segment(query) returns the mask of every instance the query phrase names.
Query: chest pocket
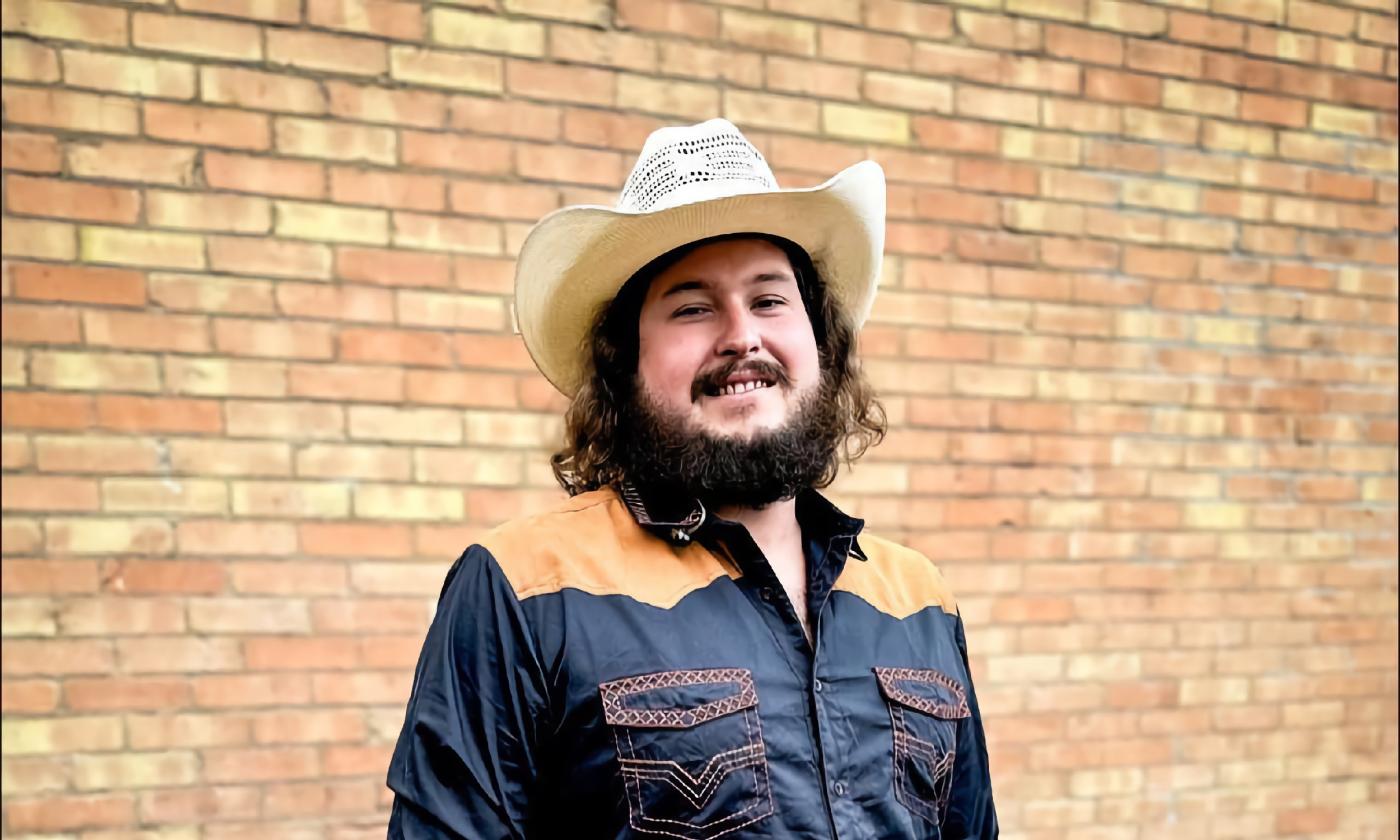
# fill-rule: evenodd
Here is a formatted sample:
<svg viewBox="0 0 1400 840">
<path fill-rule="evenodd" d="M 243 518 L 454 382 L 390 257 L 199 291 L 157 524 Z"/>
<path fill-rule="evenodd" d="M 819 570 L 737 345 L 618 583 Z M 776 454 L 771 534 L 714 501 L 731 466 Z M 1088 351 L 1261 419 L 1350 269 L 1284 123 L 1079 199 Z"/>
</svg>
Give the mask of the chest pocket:
<svg viewBox="0 0 1400 840">
<path fill-rule="evenodd" d="M 880 688 L 888 706 L 893 726 L 894 795 L 906 808 L 936 826 L 941 826 L 946 815 L 956 759 L 959 721 L 970 716 L 963 687 L 955 680 L 936 669 L 874 668 Z"/>
<path fill-rule="evenodd" d="M 774 812 L 755 687 L 748 669 L 704 669 L 661 672 L 625 678 L 600 685 L 605 720 L 612 728 L 629 809 L 629 825 L 639 832 L 699 840 L 709 840 L 763 819 Z"/>
</svg>

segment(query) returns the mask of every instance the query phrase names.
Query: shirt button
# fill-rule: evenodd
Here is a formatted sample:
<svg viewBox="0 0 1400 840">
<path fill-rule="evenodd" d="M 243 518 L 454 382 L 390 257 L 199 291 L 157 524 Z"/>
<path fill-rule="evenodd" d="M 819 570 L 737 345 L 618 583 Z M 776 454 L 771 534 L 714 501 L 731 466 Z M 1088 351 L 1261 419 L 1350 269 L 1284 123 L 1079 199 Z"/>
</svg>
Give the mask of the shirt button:
<svg viewBox="0 0 1400 840">
<path fill-rule="evenodd" d="M 823 683 L 819 680 L 814 680 L 814 691 L 817 693 L 821 693 L 823 690 Z"/>
<path fill-rule="evenodd" d="M 768 587 L 765 587 L 760 590 L 760 599 L 765 602 L 770 602 L 774 599 L 774 594 L 772 589 Z"/>
<path fill-rule="evenodd" d="M 846 792 L 846 787 L 844 782 L 837 780 L 832 787 L 836 796 L 844 796 Z"/>
</svg>

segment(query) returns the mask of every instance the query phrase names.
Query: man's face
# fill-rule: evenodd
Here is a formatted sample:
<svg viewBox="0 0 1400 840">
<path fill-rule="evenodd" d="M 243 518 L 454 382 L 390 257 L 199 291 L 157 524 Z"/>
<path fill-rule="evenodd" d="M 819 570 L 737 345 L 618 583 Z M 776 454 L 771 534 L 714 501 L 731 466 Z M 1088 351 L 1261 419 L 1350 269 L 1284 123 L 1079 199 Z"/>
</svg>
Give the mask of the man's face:
<svg viewBox="0 0 1400 840">
<path fill-rule="evenodd" d="M 639 318 L 638 380 L 648 400 L 661 411 L 706 434 L 747 440 L 759 432 L 781 428 L 794 414 L 803 398 L 817 390 L 821 373 L 818 348 L 790 261 L 780 248 L 760 239 L 718 241 L 695 249 L 657 277 L 646 292 Z"/>
</svg>

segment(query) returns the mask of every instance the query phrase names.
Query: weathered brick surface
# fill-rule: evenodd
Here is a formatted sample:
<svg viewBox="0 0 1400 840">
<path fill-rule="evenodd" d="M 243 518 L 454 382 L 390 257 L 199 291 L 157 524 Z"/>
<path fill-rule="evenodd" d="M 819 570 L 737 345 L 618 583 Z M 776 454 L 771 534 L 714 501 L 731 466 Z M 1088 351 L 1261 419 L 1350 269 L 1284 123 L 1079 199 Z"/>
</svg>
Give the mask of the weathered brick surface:
<svg viewBox="0 0 1400 840">
<path fill-rule="evenodd" d="M 791 186 L 809 184 L 867 156 L 889 175 L 889 245 L 882 292 L 861 344 L 892 421 L 891 436 L 833 490 L 873 530 L 921 548 L 945 570 L 967 623 L 1007 838 L 1390 837 L 1397 831 L 1397 25 L 1388 0 L 960 0 L 950 3 L 903 0 L 458 0 L 178 0 L 3 0 L 3 577 L 3 833 L 18 837 L 351 837 L 383 833 L 383 768 L 401 718 L 416 650 L 447 564 L 488 526 L 557 498 L 544 458 L 560 433 L 560 403 L 510 331 L 511 259 L 531 221 L 563 204 L 608 201 L 648 131 L 665 123 L 722 114 L 743 126 Z"/>
</svg>

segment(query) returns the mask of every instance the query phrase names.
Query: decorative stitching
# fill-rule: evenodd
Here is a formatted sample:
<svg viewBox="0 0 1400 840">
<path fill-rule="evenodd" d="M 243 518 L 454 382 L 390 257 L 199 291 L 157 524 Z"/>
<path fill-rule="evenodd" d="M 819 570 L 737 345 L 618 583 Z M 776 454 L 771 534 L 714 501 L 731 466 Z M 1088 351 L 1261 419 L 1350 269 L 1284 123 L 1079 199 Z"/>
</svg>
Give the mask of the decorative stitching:
<svg viewBox="0 0 1400 840">
<path fill-rule="evenodd" d="M 610 681 L 599 686 L 606 722 L 613 725 L 665 728 L 689 728 L 707 721 L 757 705 L 757 698 L 751 674 L 747 669 L 701 669 L 668 671 Z M 637 709 L 626 706 L 625 701 L 630 696 L 663 688 L 724 683 L 736 683 L 739 691 L 726 697 L 686 709 Z"/>
<path fill-rule="evenodd" d="M 931 669 L 889 668 L 873 668 L 886 697 L 922 712 L 944 718 L 962 718 L 970 715 L 964 691 L 958 682 L 939 671 Z M 952 692 L 955 700 L 953 704 L 941 703 L 909 691 L 899 686 L 900 682 L 911 682 L 942 686 Z"/>
<path fill-rule="evenodd" d="M 616 680 L 600 685 L 607 720 L 611 724 L 629 810 L 628 826 L 640 833 L 657 834 L 689 840 L 713 840 L 770 816 L 774 810 L 756 694 L 748 669 L 699 669 L 661 672 Z M 745 729 L 746 745 L 712 756 L 697 777 L 671 760 L 638 758 L 632 738 L 632 727 L 687 728 L 736 711 L 741 711 Z M 752 801 L 744 808 L 724 814 L 703 824 L 645 814 L 642 780 L 665 784 L 685 798 L 698 812 L 714 796 L 725 779 L 746 768 L 752 768 L 752 786 L 740 794 Z M 735 683 L 737 693 L 690 709 L 642 710 L 624 706 L 627 697 L 661 688 L 722 683 Z M 694 722 L 682 727 L 674 725 L 686 720 Z M 760 768 L 764 774 L 761 783 L 758 776 Z"/>
<path fill-rule="evenodd" d="M 956 759 L 957 719 L 969 716 L 965 696 L 957 682 L 938 671 L 929 669 L 875 668 L 878 680 L 886 696 L 886 705 L 891 717 L 893 749 L 891 755 L 896 799 L 911 811 L 936 826 L 941 826 L 946 814 L 951 791 L 952 774 Z M 947 728 L 951 747 L 947 749 L 914 735 L 905 714 L 906 707 L 934 716 L 936 726 Z M 939 685 L 952 691 L 957 702 L 953 704 L 939 703 L 900 688 L 897 683 L 904 680 Z M 914 791 L 908 780 L 909 763 L 915 761 L 922 762 L 930 768 L 934 788 L 933 801 L 928 800 Z"/>
</svg>

